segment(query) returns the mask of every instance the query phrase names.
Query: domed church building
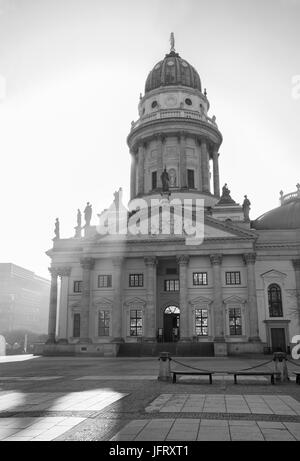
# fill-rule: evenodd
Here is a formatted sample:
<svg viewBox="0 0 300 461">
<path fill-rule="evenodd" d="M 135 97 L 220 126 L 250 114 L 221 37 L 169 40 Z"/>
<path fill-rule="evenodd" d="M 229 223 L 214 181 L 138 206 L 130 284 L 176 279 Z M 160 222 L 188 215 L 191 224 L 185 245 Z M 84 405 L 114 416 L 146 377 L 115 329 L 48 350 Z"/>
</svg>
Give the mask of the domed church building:
<svg viewBox="0 0 300 461">
<path fill-rule="evenodd" d="M 84 224 L 79 209 L 75 234 L 67 239 L 60 238 L 57 219 L 52 248 L 46 252 L 51 260 L 51 288 L 49 318 L 49 337 L 47 343 L 37 348 L 36 353 L 48 354 L 116 356 L 156 355 L 163 350 L 179 355 L 220 356 L 290 350 L 293 335 L 300 334 L 300 184 L 296 191 L 285 195 L 281 192 L 279 206 L 252 221 L 249 217 L 250 202 L 245 195 L 241 204 L 235 202 L 226 183 L 220 191 L 219 157 L 222 135 L 215 116 L 209 116 L 210 105 L 197 70 L 176 52 L 172 33 L 170 52 L 152 68 L 146 80 L 144 93 L 138 103 L 138 120 L 132 123 L 127 142 L 131 159 L 130 184 L 130 202 L 127 209 L 122 203 L 122 190 L 117 191 L 110 207 L 93 217 L 89 202 L 84 212 Z M 189 224 L 194 226 L 198 218 L 202 235 L 197 239 L 188 239 L 188 231 L 180 220 L 187 207 L 190 211 Z M 168 226 L 164 227 L 164 212 L 170 204 Z M 115 227 L 110 225 L 116 216 L 120 218 Z"/>
</svg>

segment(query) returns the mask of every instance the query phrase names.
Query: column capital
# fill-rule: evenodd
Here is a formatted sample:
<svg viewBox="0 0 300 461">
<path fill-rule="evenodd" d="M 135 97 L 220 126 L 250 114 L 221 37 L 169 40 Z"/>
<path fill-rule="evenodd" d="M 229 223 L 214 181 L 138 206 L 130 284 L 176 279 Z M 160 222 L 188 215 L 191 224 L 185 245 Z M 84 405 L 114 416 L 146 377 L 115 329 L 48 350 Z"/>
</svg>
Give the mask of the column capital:
<svg viewBox="0 0 300 461">
<path fill-rule="evenodd" d="M 212 265 L 221 265 L 222 263 L 222 254 L 212 254 L 214 255 L 210 255 L 210 260 Z"/>
<path fill-rule="evenodd" d="M 157 261 L 156 257 L 151 257 L 151 256 L 149 257 L 144 257 L 144 261 L 146 266 L 152 266 L 156 265 Z"/>
<path fill-rule="evenodd" d="M 58 275 L 59 269 L 60 268 L 54 267 L 49 267 L 48 269 L 52 277 L 57 277 L 59 274 Z"/>
<path fill-rule="evenodd" d="M 93 269 L 95 261 L 95 259 L 91 257 L 84 257 L 80 259 L 80 264 L 83 269 L 89 269 L 89 270 Z"/>
<path fill-rule="evenodd" d="M 300 259 L 296 260 L 292 260 L 293 265 L 295 270 L 299 270 L 300 272 Z"/>
<path fill-rule="evenodd" d="M 177 257 L 177 260 L 178 264 L 183 266 L 188 264 L 189 260 L 189 256 L 187 255 L 181 255 Z"/>
<path fill-rule="evenodd" d="M 67 266 L 63 267 L 61 267 L 57 268 L 57 272 L 58 276 L 62 277 L 65 276 L 70 276 L 71 271 L 71 267 Z"/>
<path fill-rule="evenodd" d="M 245 264 L 247 265 L 251 264 L 255 264 L 256 258 L 256 253 L 254 252 L 250 253 L 248 253 L 243 255 L 243 259 Z"/>
</svg>

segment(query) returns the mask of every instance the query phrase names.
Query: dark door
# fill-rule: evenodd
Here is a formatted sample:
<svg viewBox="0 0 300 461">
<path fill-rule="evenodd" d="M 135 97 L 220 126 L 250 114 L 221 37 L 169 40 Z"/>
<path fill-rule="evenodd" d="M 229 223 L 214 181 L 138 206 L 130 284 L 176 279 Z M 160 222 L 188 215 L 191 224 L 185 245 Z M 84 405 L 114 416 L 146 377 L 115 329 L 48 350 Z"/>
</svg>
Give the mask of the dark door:
<svg viewBox="0 0 300 461">
<path fill-rule="evenodd" d="M 172 314 L 166 314 L 165 312 L 164 317 L 164 341 L 167 342 L 174 342 L 178 340 L 179 338 L 179 320 L 180 314 L 176 314 L 170 313 Z"/>
<path fill-rule="evenodd" d="M 284 328 L 283 328 L 271 328 L 271 333 L 272 351 L 275 352 L 286 352 L 285 330 Z"/>
</svg>

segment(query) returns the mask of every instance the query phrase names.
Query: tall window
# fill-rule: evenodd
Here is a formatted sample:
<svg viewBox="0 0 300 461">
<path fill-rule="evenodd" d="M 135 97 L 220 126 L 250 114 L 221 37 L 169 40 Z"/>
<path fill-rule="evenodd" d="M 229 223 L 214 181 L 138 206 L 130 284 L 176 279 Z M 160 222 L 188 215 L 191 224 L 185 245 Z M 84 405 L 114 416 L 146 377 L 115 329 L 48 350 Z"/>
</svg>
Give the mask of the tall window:
<svg viewBox="0 0 300 461">
<path fill-rule="evenodd" d="M 164 283 L 164 291 L 179 291 L 179 280 L 173 279 L 169 280 L 165 280 Z"/>
<path fill-rule="evenodd" d="M 195 314 L 195 325 L 196 335 L 199 336 L 207 336 L 208 334 L 208 311 L 205 309 L 196 309 Z"/>
<path fill-rule="evenodd" d="M 155 171 L 153 172 L 152 173 L 152 190 L 157 188 L 157 172 Z"/>
<path fill-rule="evenodd" d="M 80 337 L 80 315 L 79 313 L 75 313 L 73 319 L 73 337 Z"/>
<path fill-rule="evenodd" d="M 187 172 L 188 188 L 195 188 L 194 175 L 194 170 L 188 169 Z"/>
<path fill-rule="evenodd" d="M 82 281 L 74 281 L 73 290 L 74 293 L 81 293 L 82 291 Z"/>
<path fill-rule="evenodd" d="M 109 336 L 110 318 L 110 311 L 106 311 L 103 310 L 99 311 L 98 326 L 98 336 Z"/>
<path fill-rule="evenodd" d="M 129 277 L 129 286 L 132 287 L 143 287 L 143 280 L 144 282 L 143 274 L 130 274 Z"/>
<path fill-rule="evenodd" d="M 279 285 L 275 284 L 271 284 L 268 288 L 268 293 L 269 313 L 270 317 L 282 317 L 283 315 L 282 300 L 281 289 Z"/>
<path fill-rule="evenodd" d="M 193 275 L 193 285 L 207 285 L 208 283 L 207 272 L 194 272 Z"/>
<path fill-rule="evenodd" d="M 241 309 L 239 308 L 230 308 L 229 311 L 229 324 L 230 334 L 231 336 L 242 335 L 242 328 Z"/>
<path fill-rule="evenodd" d="M 109 287 L 113 286 L 112 285 L 112 276 L 110 275 L 99 275 L 98 278 L 98 288 Z"/>
<path fill-rule="evenodd" d="M 140 310 L 130 310 L 130 336 L 142 336 L 142 311 Z"/>
<path fill-rule="evenodd" d="M 226 285 L 239 285 L 241 282 L 240 272 L 239 271 L 236 271 L 232 272 L 226 272 L 225 275 Z"/>
</svg>

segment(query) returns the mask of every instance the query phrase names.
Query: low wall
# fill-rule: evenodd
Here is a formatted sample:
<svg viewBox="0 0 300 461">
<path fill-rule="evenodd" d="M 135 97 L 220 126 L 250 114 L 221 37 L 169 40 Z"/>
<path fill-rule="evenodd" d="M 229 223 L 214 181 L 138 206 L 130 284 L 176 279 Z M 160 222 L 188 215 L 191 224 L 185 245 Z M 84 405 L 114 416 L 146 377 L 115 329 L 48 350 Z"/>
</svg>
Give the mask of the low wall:
<svg viewBox="0 0 300 461">
<path fill-rule="evenodd" d="M 33 355 L 54 356 L 90 356 L 109 357 L 113 357 L 117 356 L 119 348 L 119 344 L 114 343 L 110 344 L 34 344 Z"/>
<path fill-rule="evenodd" d="M 229 343 L 228 341 L 227 345 L 227 349 L 228 355 L 232 355 L 253 354 L 262 354 L 264 353 L 264 349 L 266 345 L 265 343 L 257 342 L 239 342 Z"/>
</svg>

